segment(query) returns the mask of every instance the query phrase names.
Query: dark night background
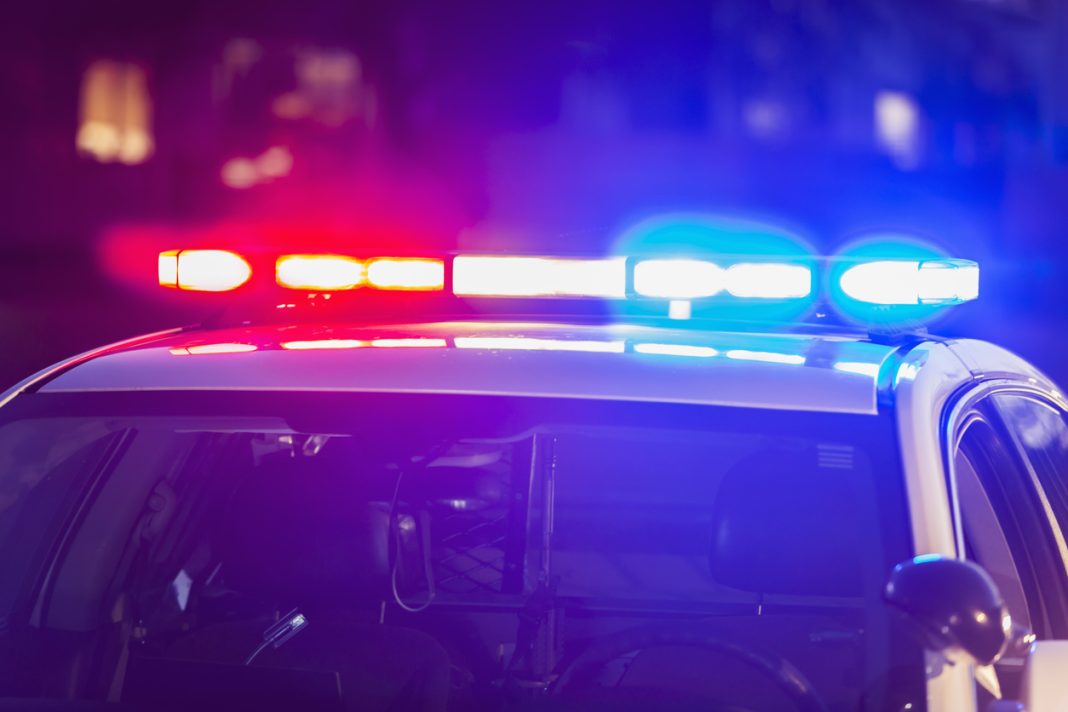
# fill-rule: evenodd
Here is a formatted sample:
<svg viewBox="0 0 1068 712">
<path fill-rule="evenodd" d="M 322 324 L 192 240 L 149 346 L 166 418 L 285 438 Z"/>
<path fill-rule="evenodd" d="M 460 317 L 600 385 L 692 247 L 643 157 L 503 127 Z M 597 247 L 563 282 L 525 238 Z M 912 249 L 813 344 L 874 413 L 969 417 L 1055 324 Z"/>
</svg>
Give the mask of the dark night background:
<svg viewBox="0 0 1068 712">
<path fill-rule="evenodd" d="M 544 3 L 207 1 L 19 2 L 6 2 L 0 29 L 0 385 L 5 386 L 52 361 L 104 342 L 195 318 L 153 290 L 155 250 L 174 247 L 175 236 L 221 241 L 332 241 L 599 252 L 634 221 L 674 210 L 744 216 L 787 225 L 827 253 L 873 230 L 915 235 L 983 265 L 982 299 L 941 323 L 939 332 L 983 337 L 1014 349 L 1065 384 L 1068 368 L 1060 358 L 1068 314 L 1068 3 L 1054 0 L 763 0 Z"/>
</svg>

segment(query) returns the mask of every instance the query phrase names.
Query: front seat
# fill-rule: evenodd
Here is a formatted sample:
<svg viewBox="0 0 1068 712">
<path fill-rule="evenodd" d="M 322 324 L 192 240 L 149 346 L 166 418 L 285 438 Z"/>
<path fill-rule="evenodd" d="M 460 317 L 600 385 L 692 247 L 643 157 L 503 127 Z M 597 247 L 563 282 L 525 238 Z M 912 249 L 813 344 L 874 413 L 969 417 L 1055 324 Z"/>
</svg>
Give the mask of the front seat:
<svg viewBox="0 0 1068 712">
<path fill-rule="evenodd" d="M 389 534 L 387 505 L 367 500 L 367 493 L 353 486 L 364 474 L 347 468 L 328 476 L 321 467 L 304 467 L 289 459 L 251 479 L 234 500 L 216 537 L 225 585 L 237 594 L 246 615 L 205 627 L 174 642 L 167 657 L 241 665 L 262 644 L 264 631 L 280 616 L 295 610 L 305 617 L 308 625 L 278 647 L 266 646 L 247 666 L 280 670 L 326 671 L 336 673 L 342 709 L 438 712 L 446 707 L 451 669 L 446 651 L 431 637 L 414 629 L 380 623 L 382 603 L 390 594 L 387 542 Z"/>
<path fill-rule="evenodd" d="M 835 709 L 851 709 L 860 687 L 842 693 L 856 667 L 854 626 L 852 599 L 863 592 L 859 541 L 862 531 L 854 471 L 822 466 L 817 448 L 780 448 L 756 451 L 733 464 L 718 485 L 711 511 L 711 531 L 708 566 L 715 582 L 752 595 L 757 610 L 743 615 L 720 615 L 674 623 L 660 621 L 603 637 L 583 652 L 582 657 L 599 665 L 574 665 L 573 694 L 590 709 L 744 710 L 766 712 L 823 708 L 824 700 Z M 805 597 L 820 597 L 822 603 L 841 604 L 844 616 L 822 615 L 822 609 L 804 610 Z"/>
</svg>

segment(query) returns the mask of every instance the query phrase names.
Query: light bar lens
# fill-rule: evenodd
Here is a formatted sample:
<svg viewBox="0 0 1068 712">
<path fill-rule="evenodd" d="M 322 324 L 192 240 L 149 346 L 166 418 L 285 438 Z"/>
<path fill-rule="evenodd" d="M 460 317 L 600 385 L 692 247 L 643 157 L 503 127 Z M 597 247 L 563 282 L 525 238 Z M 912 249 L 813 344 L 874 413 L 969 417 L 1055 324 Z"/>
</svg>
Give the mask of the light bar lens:
<svg viewBox="0 0 1068 712">
<path fill-rule="evenodd" d="M 245 259 L 232 252 L 221 250 L 177 250 L 160 253 L 158 261 L 158 273 L 159 283 L 163 286 L 192 291 L 220 292 L 233 290 L 245 284 L 251 276 L 251 267 Z"/>
<path fill-rule="evenodd" d="M 847 269 L 840 278 L 841 289 L 848 296 L 858 301 L 872 304 L 889 305 L 953 304 L 977 299 L 979 289 L 979 266 L 972 261 L 944 260 L 909 261 L 885 260 L 862 263 Z"/>
<path fill-rule="evenodd" d="M 367 280 L 370 285 L 379 289 L 434 291 L 444 289 L 444 264 L 443 260 L 426 259 L 379 258 L 369 262 L 367 266 Z"/>
<path fill-rule="evenodd" d="M 453 292 L 460 296 L 572 297 L 594 297 L 621 298 L 625 296 L 626 280 L 626 262 L 623 258 L 598 260 L 564 259 L 528 257 L 457 256 L 453 263 Z"/>
<path fill-rule="evenodd" d="M 634 291 L 643 296 L 676 300 L 684 300 L 711 297 L 725 291 L 736 298 L 789 299 L 808 297 L 812 289 L 812 276 L 810 268 L 800 265 L 777 263 L 739 263 L 725 269 L 714 263 L 701 260 L 678 259 L 666 260 L 655 259 L 638 262 L 634 270 Z"/>
<path fill-rule="evenodd" d="M 362 262 L 351 257 L 340 255 L 287 255 L 279 258 L 276 263 L 276 280 L 279 285 L 291 289 L 331 291 L 351 290 L 365 283 L 366 269 Z"/>
<path fill-rule="evenodd" d="M 686 300 L 713 296 L 722 291 L 725 285 L 724 270 L 716 264 L 706 261 L 683 259 L 674 259 L 666 260 L 657 259 L 640 261 L 634 266 L 634 289 L 636 293 L 643 296 L 679 300 Z"/>
<path fill-rule="evenodd" d="M 160 285 L 169 287 L 176 288 L 178 284 L 178 257 L 179 251 L 173 250 L 160 253 L 158 260 L 158 279 Z"/>
<path fill-rule="evenodd" d="M 743 298 L 785 299 L 802 298 L 809 296 L 812 289 L 812 276 L 810 268 L 800 265 L 769 263 L 740 263 L 731 266 L 727 271 L 726 289 L 733 296 Z"/>
<path fill-rule="evenodd" d="M 977 264 L 961 260 L 937 260 L 924 262 L 920 268 L 920 301 L 924 303 L 956 303 L 975 300 L 979 297 L 979 269 Z"/>
<path fill-rule="evenodd" d="M 754 255 L 748 262 L 726 253 L 717 258 L 612 258 L 590 259 L 523 256 L 461 255 L 452 259 L 428 257 L 355 257 L 342 254 L 287 254 L 275 260 L 275 280 L 280 287 L 321 293 L 324 300 L 334 291 L 366 289 L 389 291 L 443 291 L 448 283 L 456 296 L 518 298 L 584 297 L 622 300 L 634 295 L 667 301 L 669 318 L 689 319 L 701 299 L 715 298 L 731 317 L 745 313 L 766 315 L 774 311 L 776 320 L 797 318 L 811 305 L 819 284 L 828 287 L 827 301 L 844 317 L 865 323 L 924 320 L 941 307 L 978 299 L 980 270 L 975 262 L 940 257 L 935 251 L 875 253 L 867 250 L 830 258 Z M 220 292 L 238 289 L 251 280 L 253 268 L 244 256 L 227 250 L 193 249 L 161 252 L 158 257 L 158 280 L 162 286 L 191 291 Z"/>
</svg>

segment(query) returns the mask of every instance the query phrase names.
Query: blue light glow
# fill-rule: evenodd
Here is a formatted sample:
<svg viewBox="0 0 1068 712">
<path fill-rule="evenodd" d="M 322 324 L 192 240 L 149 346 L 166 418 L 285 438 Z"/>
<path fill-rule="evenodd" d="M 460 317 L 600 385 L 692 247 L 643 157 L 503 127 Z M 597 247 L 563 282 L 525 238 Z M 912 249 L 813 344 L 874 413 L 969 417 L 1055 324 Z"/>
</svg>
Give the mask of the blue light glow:
<svg viewBox="0 0 1068 712">
<path fill-rule="evenodd" d="M 639 261 L 634 268 L 634 289 L 638 295 L 676 300 L 696 299 L 715 296 L 726 290 L 732 297 L 763 299 L 787 299 L 807 297 L 812 291 L 812 271 L 806 266 L 773 262 L 762 263 L 750 262 L 734 264 L 725 269 L 713 262 L 691 259 L 654 259 Z"/>
<path fill-rule="evenodd" d="M 874 304 L 891 305 L 950 304 L 977 299 L 979 287 L 979 268 L 973 263 L 950 260 L 911 261 L 895 260 L 880 260 L 858 264 L 848 268 L 841 276 L 840 285 L 845 294 L 858 301 Z"/>
<path fill-rule="evenodd" d="M 949 259 L 931 245 L 905 235 L 878 235 L 854 243 L 839 252 L 829 264 L 825 275 L 825 287 L 829 300 L 840 316 L 852 322 L 868 325 L 920 323 L 929 322 L 944 312 L 945 306 L 975 299 L 978 294 L 978 267 L 972 262 Z"/>
<path fill-rule="evenodd" d="M 813 279 L 817 262 L 814 251 L 796 232 L 783 226 L 725 215 L 690 213 L 674 213 L 656 216 L 637 223 L 621 234 L 612 250 L 612 254 L 633 256 L 664 265 L 643 274 L 635 273 L 634 290 L 639 295 L 672 300 L 692 300 L 692 317 L 734 320 L 787 322 L 803 319 L 814 308 L 818 291 Z M 628 300 L 613 307 L 627 315 L 662 315 L 663 306 L 641 300 Z M 704 274 L 672 273 L 669 263 L 704 263 Z M 699 271 L 687 265 L 686 270 Z"/>
<path fill-rule="evenodd" d="M 714 263 L 700 260 L 684 259 L 657 259 L 639 261 L 634 267 L 634 290 L 638 295 L 677 300 L 686 300 L 714 296 L 723 290 L 725 285 L 724 270 Z"/>
<path fill-rule="evenodd" d="M 727 292 L 736 297 L 775 299 L 786 299 L 803 298 L 809 296 L 812 290 L 812 273 L 810 269 L 800 265 L 776 263 L 738 263 L 727 269 Z"/>
</svg>

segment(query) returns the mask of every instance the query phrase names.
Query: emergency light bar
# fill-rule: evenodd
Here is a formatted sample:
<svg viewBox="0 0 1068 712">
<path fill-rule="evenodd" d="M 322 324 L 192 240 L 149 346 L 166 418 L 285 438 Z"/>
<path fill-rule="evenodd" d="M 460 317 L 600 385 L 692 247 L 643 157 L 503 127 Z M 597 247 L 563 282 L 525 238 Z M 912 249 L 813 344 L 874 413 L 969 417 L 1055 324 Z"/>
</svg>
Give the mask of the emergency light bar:
<svg viewBox="0 0 1068 712">
<path fill-rule="evenodd" d="M 623 257 L 591 259 L 532 256 L 460 255 L 449 258 L 435 257 L 362 256 L 335 254 L 240 255 L 223 249 L 170 250 L 159 254 L 159 284 L 179 290 L 221 292 L 252 287 L 254 273 L 273 268 L 273 281 L 261 281 L 260 287 L 325 294 L 362 290 L 448 292 L 459 298 L 589 298 L 635 302 L 667 301 L 674 317 L 677 306 L 708 302 L 741 304 L 813 303 L 821 281 L 828 300 L 841 311 L 851 304 L 879 310 L 958 304 L 978 298 L 979 267 L 975 262 L 955 259 L 902 259 L 785 257 L 724 255 L 707 258 Z"/>
</svg>

